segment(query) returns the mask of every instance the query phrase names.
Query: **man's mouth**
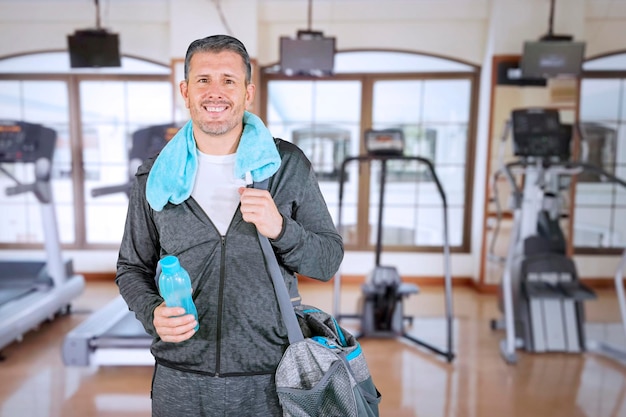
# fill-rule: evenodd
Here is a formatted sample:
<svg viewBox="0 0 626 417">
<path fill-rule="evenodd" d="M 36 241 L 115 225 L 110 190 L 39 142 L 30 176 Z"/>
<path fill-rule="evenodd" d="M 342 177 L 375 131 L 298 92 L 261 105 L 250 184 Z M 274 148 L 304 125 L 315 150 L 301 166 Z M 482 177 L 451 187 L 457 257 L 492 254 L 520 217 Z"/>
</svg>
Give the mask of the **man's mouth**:
<svg viewBox="0 0 626 417">
<path fill-rule="evenodd" d="M 208 112 L 213 113 L 218 113 L 222 112 L 226 110 L 227 106 L 214 106 L 216 105 L 210 106 L 206 106 L 206 105 L 202 107 Z"/>
</svg>

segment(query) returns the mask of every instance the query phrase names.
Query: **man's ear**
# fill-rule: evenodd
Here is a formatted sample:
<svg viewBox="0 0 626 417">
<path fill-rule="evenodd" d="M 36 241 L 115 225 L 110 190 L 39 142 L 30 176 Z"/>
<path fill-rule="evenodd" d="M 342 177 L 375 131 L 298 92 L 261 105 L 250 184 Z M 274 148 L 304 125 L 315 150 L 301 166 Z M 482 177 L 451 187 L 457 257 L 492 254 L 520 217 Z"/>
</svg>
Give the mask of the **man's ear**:
<svg viewBox="0 0 626 417">
<path fill-rule="evenodd" d="M 256 87 L 254 84 L 251 83 L 246 86 L 246 109 L 249 109 L 254 100 L 255 97 Z"/>
<path fill-rule="evenodd" d="M 179 87 L 181 95 L 185 103 L 186 108 L 189 108 L 188 91 L 188 81 L 184 80 L 179 83 Z"/>
</svg>

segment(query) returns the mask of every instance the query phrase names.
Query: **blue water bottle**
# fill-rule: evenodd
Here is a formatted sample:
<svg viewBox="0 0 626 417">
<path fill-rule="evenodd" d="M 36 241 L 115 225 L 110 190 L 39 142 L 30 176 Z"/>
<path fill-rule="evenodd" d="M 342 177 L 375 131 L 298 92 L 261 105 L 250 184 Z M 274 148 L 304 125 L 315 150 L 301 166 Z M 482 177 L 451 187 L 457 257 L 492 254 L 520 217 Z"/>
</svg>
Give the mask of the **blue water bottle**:
<svg viewBox="0 0 626 417">
<path fill-rule="evenodd" d="M 191 281 L 189 275 L 185 269 L 181 266 L 177 257 L 172 255 L 168 255 L 160 260 L 161 269 L 161 273 L 159 277 L 159 290 L 161 295 L 164 299 L 167 307 L 184 307 L 186 314 L 193 314 L 199 324 L 197 311 L 192 296 Z M 198 331 L 199 325 L 196 325 L 195 330 Z"/>
</svg>

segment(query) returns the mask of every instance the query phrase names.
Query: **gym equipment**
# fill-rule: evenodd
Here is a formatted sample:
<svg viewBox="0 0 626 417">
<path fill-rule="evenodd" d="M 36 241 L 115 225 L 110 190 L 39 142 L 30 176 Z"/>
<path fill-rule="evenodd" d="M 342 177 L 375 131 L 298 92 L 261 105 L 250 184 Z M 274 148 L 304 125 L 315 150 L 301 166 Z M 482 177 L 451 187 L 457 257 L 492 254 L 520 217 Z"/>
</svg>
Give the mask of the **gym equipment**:
<svg viewBox="0 0 626 417">
<path fill-rule="evenodd" d="M 144 160 L 157 154 L 165 145 L 178 131 L 181 126 L 170 123 L 168 124 L 155 125 L 140 129 L 133 133 L 132 138 L 132 145 L 128 157 L 128 180 L 121 184 L 93 189 L 91 193 L 93 197 L 99 197 L 105 195 L 123 192 L 129 196 L 135 173 Z"/>
<path fill-rule="evenodd" d="M 586 348 L 584 329 L 584 301 L 595 298 L 595 293 L 579 281 L 574 261 L 566 255 L 566 242 L 560 226 L 561 213 L 560 192 L 568 188 L 570 178 L 584 171 L 593 171 L 608 181 L 626 185 L 623 181 L 597 167 L 581 162 L 569 161 L 572 126 L 561 124 L 558 111 L 554 109 L 532 108 L 513 110 L 511 120 L 506 123 L 501 143 L 503 144 L 512 130 L 514 154 L 520 159 L 503 165 L 494 176 L 504 174 L 512 190 L 513 204 L 513 227 L 506 257 L 500 291 L 500 308 L 504 314 L 503 322 L 491 321 L 492 329 L 504 327 L 507 336 L 500 343 L 501 354 L 507 363 L 514 364 L 517 360 L 516 349 L 522 348 L 530 352 L 583 352 Z M 518 179 L 524 186 L 518 185 Z"/>
<path fill-rule="evenodd" d="M 84 277 L 74 274 L 72 261 L 63 261 L 52 191 L 50 182 L 53 157 L 57 136 L 54 130 L 41 125 L 22 121 L 8 121 L 0 121 L 0 164 L 32 164 L 34 172 L 34 183 L 23 183 L 2 165 L 0 171 L 12 180 L 16 185 L 6 188 L 7 195 L 12 196 L 24 193 L 32 192 L 40 203 L 46 256 L 44 261 L 0 261 L 0 350 L 14 341 L 20 341 L 24 334 L 40 325 L 44 321 L 53 319 L 57 314 L 70 311 L 70 302 L 81 294 L 84 288 Z"/>
<path fill-rule="evenodd" d="M 121 296 L 118 296 L 107 305 L 94 313 L 87 319 L 67 334 L 63 342 L 62 353 L 63 361 L 66 366 L 154 365 L 154 359 L 149 350 L 153 338 L 146 333 L 142 325 L 136 318 L 133 312 L 129 311 L 128 306 Z M 100 196 L 114 193 L 123 192 L 129 195 L 134 179 L 135 172 L 144 160 L 156 155 L 168 141 L 176 134 L 181 126 L 172 123 L 146 127 L 135 132 L 132 137 L 132 146 L 129 152 L 129 160 L 128 181 L 122 184 L 99 188 L 92 190 L 92 196 Z"/>
<path fill-rule="evenodd" d="M 386 129 L 384 130 L 368 130 L 364 136 L 367 153 L 366 155 L 345 158 L 341 166 L 339 178 L 339 194 L 337 228 L 342 232 L 342 206 L 344 185 L 347 165 L 354 161 L 370 164 L 374 161 L 380 162 L 380 186 L 378 204 L 377 235 L 375 259 L 375 267 L 366 279 L 366 283 L 362 285 L 362 310 L 360 315 L 340 314 L 341 274 L 339 270 L 334 279 L 334 316 L 339 320 L 346 318 L 356 318 L 361 320 L 360 332 L 356 337 L 372 337 L 395 338 L 400 337 L 442 356 L 450 363 L 454 358 L 452 332 L 452 284 L 450 264 L 450 250 L 448 236 L 447 201 L 445 193 L 437 176 L 431 161 L 423 157 L 403 155 L 404 139 L 402 129 Z M 447 347 L 442 349 L 415 337 L 405 331 L 405 321 L 413 322 L 413 318 L 404 315 L 404 299 L 420 291 L 415 284 L 403 283 L 396 267 L 380 265 L 380 259 L 382 250 L 384 198 L 388 161 L 403 161 L 415 161 L 426 166 L 430 178 L 434 183 L 443 205 L 443 215 L 444 291 Z"/>
</svg>

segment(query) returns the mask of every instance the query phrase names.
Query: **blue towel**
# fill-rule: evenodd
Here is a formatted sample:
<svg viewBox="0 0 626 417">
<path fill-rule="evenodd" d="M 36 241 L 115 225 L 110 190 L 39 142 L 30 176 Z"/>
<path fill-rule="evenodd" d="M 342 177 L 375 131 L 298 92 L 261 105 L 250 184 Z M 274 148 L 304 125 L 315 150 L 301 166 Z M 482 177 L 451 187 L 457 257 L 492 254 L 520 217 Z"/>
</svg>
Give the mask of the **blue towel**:
<svg viewBox="0 0 626 417">
<path fill-rule="evenodd" d="M 198 166 L 197 159 L 197 150 L 192 127 L 192 122 L 188 121 L 170 141 L 164 147 L 155 161 L 147 179 L 146 194 L 147 201 L 154 210 L 161 211 L 168 202 L 179 204 L 189 198 L 193 189 Z M 262 181 L 273 175 L 278 169 L 280 165 L 280 156 L 275 145 L 273 137 L 260 118 L 253 114 L 246 111 L 243 118 L 244 128 L 236 153 L 234 178 L 244 178 L 251 176 L 254 181 Z"/>
</svg>

